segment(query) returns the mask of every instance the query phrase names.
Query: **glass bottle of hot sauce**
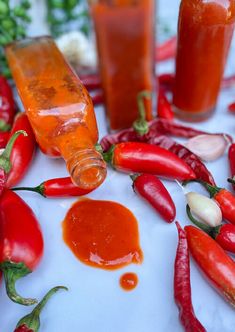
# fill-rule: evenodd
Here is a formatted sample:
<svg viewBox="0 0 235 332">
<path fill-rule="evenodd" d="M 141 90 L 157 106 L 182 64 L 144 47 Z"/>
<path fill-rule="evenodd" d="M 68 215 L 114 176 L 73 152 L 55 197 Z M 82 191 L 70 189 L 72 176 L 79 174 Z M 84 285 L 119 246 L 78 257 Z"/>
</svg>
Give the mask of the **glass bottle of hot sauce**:
<svg viewBox="0 0 235 332">
<path fill-rule="evenodd" d="M 235 0 L 183 0 L 181 1 L 178 25 L 178 43 L 176 63 L 176 72 L 173 102 L 177 116 L 184 120 L 193 121 L 201 121 L 208 118 L 213 112 L 215 108 L 222 78 L 234 29 L 235 15 Z"/>
<path fill-rule="evenodd" d="M 130 127 L 138 117 L 137 96 L 141 91 L 146 90 L 151 92 L 155 92 L 154 75 L 155 66 L 154 57 L 155 33 L 155 0 L 88 0 L 94 24 L 99 58 L 99 66 L 104 94 L 106 111 L 109 119 L 110 129 L 115 130 Z M 152 116 L 152 102 L 146 99 L 146 116 L 147 120 L 151 120 Z"/>
<path fill-rule="evenodd" d="M 21 99 L 41 150 L 48 155 L 53 156 L 62 156 L 67 164 L 67 168 L 73 181 L 82 188 L 94 189 L 102 183 L 106 175 L 106 165 L 99 152 L 96 151 L 94 147 L 98 139 L 98 131 L 94 112 L 92 102 L 86 90 L 79 79 L 74 73 L 69 66 L 55 44 L 51 37 L 46 37 L 30 38 L 10 44 L 5 49 L 8 62 Z"/>
</svg>

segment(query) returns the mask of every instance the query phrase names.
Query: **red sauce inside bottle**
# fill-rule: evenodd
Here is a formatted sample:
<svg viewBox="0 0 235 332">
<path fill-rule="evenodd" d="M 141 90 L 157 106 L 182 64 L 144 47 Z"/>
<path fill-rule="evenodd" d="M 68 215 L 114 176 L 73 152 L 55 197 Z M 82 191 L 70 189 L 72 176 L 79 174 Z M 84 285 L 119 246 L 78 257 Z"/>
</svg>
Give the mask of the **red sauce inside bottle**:
<svg viewBox="0 0 235 332">
<path fill-rule="evenodd" d="M 118 203 L 110 201 L 88 200 L 81 200 L 72 205 L 63 222 L 63 237 L 65 242 L 80 261 L 88 265 L 99 268 L 111 270 L 117 269 L 132 263 L 140 264 L 144 258 L 139 243 L 139 237 L 137 221 L 132 212 L 122 205 Z"/>
<path fill-rule="evenodd" d="M 125 273 L 125 274 L 121 276 L 120 281 L 120 285 L 124 290 L 129 291 L 133 290 L 137 285 L 138 283 L 138 276 L 134 273 Z"/>
</svg>

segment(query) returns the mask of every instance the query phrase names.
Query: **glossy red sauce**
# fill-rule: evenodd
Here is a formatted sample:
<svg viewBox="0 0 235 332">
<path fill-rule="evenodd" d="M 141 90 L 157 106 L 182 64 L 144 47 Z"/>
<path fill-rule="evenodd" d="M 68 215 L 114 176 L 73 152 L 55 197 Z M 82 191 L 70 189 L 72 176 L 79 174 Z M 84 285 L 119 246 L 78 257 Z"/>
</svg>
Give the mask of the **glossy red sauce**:
<svg viewBox="0 0 235 332">
<path fill-rule="evenodd" d="M 124 290 L 129 291 L 133 290 L 137 285 L 138 283 L 138 276 L 134 273 L 125 273 L 125 274 L 121 276 L 120 281 L 120 285 Z"/>
<path fill-rule="evenodd" d="M 65 242 L 79 260 L 88 265 L 99 268 L 111 270 L 119 268 L 132 263 L 140 264 L 144 258 L 140 247 L 138 227 L 137 221 L 132 212 L 122 205 L 111 201 L 87 200 L 81 200 L 72 205 L 63 222 L 63 237 Z"/>
</svg>

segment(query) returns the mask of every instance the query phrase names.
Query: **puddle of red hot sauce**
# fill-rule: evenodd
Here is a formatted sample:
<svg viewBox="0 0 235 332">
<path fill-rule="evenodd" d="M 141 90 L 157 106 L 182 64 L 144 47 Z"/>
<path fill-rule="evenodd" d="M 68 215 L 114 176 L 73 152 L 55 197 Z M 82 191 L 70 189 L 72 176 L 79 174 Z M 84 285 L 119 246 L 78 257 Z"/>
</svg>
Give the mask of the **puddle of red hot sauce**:
<svg viewBox="0 0 235 332">
<path fill-rule="evenodd" d="M 120 281 L 120 285 L 124 290 L 129 291 L 133 290 L 137 285 L 138 283 L 138 276 L 134 273 L 125 273 L 125 274 L 121 276 Z"/>
<path fill-rule="evenodd" d="M 117 202 L 85 199 L 77 201 L 69 210 L 63 222 L 63 238 L 65 242 L 79 260 L 88 265 L 99 268 L 111 270 L 117 269 L 132 263 L 140 264 L 144 258 L 139 243 L 139 234 L 137 221 L 132 212 L 122 205 Z"/>
</svg>

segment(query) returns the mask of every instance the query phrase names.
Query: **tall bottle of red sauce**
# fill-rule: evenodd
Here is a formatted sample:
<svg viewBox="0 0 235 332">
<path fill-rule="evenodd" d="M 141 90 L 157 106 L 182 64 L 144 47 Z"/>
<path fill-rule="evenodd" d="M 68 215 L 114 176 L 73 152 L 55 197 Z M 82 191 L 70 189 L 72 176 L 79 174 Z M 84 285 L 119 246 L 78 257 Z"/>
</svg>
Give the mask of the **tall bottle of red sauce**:
<svg viewBox="0 0 235 332">
<path fill-rule="evenodd" d="M 154 92 L 154 64 L 155 26 L 155 0 L 89 0 L 90 6 L 95 28 L 98 52 L 99 56 L 99 65 L 103 88 L 105 95 L 105 104 L 111 130 L 117 130 L 131 126 L 138 116 L 137 97 L 138 93 L 144 90 Z M 146 101 L 146 116 L 147 120 L 151 120 L 152 116 L 152 105 L 151 101 Z"/>
<path fill-rule="evenodd" d="M 176 112 L 181 119 L 191 121 L 201 121 L 208 118 L 213 112 L 215 108 L 222 78 L 234 29 L 235 17 L 235 0 L 183 0 L 181 1 L 178 25 L 178 45 L 176 63 L 176 71 L 175 86 L 173 100 Z"/>
<path fill-rule="evenodd" d="M 52 38 L 45 36 L 34 38 L 29 38 L 9 44 L 5 50 L 8 62 L 19 94 L 27 115 L 34 131 L 36 139 L 42 151 L 46 154 L 52 156 L 60 156 L 64 158 L 69 172 L 74 183 L 82 188 L 92 190 L 98 187 L 104 180 L 106 176 L 106 165 L 100 153 L 95 149 L 95 145 L 98 139 L 98 132 L 96 120 L 91 99 L 78 77 L 74 73 L 55 44 Z"/>
</svg>

